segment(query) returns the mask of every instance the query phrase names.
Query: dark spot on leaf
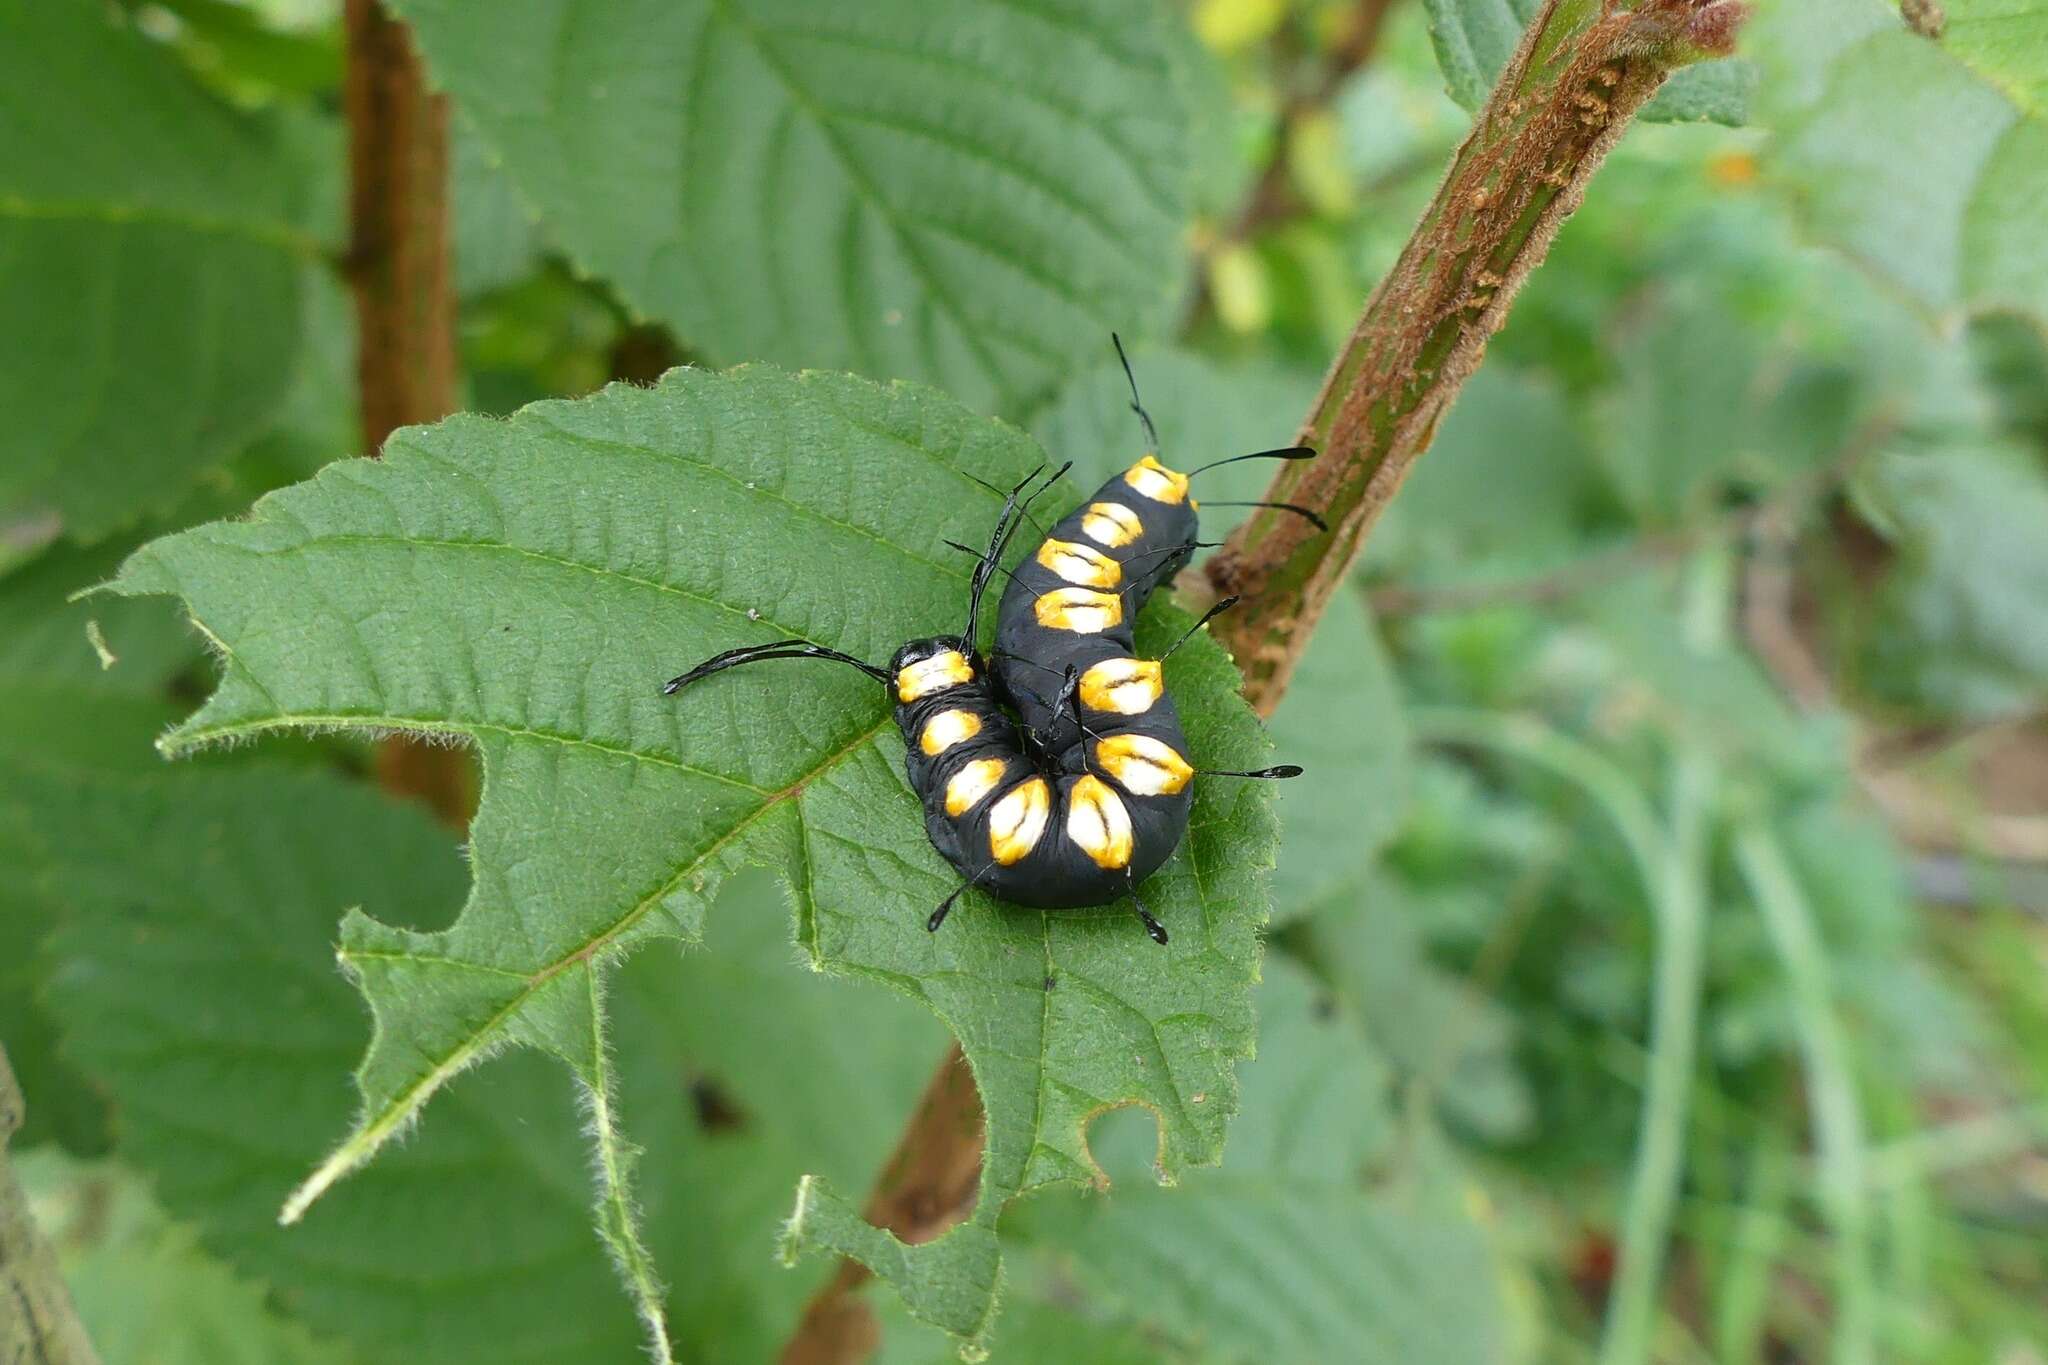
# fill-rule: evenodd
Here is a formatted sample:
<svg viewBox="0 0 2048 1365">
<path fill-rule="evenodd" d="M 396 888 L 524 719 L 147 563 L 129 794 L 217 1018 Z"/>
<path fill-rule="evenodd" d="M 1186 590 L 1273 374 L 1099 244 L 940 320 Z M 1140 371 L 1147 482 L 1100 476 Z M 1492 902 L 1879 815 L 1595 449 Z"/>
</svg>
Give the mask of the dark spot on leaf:
<svg viewBox="0 0 2048 1365">
<path fill-rule="evenodd" d="M 1057 978 L 1051 975 L 1047 975 L 1044 979 L 1043 986 L 1044 990 L 1049 991 L 1056 989 L 1057 985 Z"/>
<path fill-rule="evenodd" d="M 718 1081 L 707 1075 L 699 1075 L 689 1079 L 688 1090 L 699 1127 L 706 1133 L 737 1132 L 747 1125 L 747 1114 Z"/>
</svg>

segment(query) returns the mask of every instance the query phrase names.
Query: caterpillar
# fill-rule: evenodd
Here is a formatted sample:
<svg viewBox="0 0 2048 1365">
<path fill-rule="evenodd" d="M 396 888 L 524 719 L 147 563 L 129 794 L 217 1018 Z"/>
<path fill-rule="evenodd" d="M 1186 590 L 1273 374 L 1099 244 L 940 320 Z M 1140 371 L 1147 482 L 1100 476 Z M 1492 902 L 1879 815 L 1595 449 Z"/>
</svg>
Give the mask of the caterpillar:
<svg viewBox="0 0 2048 1365">
<path fill-rule="evenodd" d="M 1128 896 L 1149 937 L 1164 946 L 1170 935 L 1139 898 L 1138 886 L 1170 857 L 1186 832 L 1196 777 L 1281 778 L 1300 774 L 1293 765 L 1239 773 L 1195 769 L 1174 704 L 1164 687 L 1163 660 L 1236 599 L 1222 599 L 1158 661 L 1138 657 L 1133 634 L 1136 617 L 1155 588 L 1171 579 L 1201 545 L 1190 478 L 1241 458 L 1312 458 L 1312 449 L 1295 447 L 1221 460 L 1184 475 L 1159 463 L 1157 435 L 1120 342 L 1116 345 L 1150 449 L 1052 527 L 1015 569 L 1002 569 L 1009 542 L 1035 502 L 1072 466 L 1062 466 L 1026 497 L 1044 466 L 1009 490 L 985 552 L 948 542 L 978 559 L 970 580 L 967 621 L 962 632 L 907 641 L 882 668 L 808 640 L 789 640 L 728 650 L 664 684 L 671 695 L 719 671 L 770 658 L 815 658 L 854 666 L 888 688 L 905 746 L 908 783 L 921 799 L 929 841 L 965 880 L 930 913 L 926 928 L 937 931 L 961 895 L 975 886 L 1005 902 L 1042 909 L 1085 909 Z M 999 569 L 1010 576 L 998 606 L 994 648 L 987 657 L 977 647 L 980 603 Z M 1282 503 L 1279 507 L 1323 524 L 1308 510 Z"/>
</svg>

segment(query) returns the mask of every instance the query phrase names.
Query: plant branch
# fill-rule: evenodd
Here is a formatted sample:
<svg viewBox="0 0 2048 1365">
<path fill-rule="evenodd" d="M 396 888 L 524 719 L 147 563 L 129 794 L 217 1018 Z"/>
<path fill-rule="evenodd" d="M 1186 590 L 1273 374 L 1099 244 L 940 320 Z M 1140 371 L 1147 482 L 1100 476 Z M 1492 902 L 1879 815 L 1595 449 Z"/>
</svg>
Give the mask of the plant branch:
<svg viewBox="0 0 2048 1365">
<path fill-rule="evenodd" d="M 1246 675 L 1246 696 L 1263 715 L 1272 713 L 1328 600 L 1346 575 L 1372 527 L 1507 316 L 1509 305 L 1635 114 L 1674 69 L 1708 53 L 1727 51 L 1747 10 L 1733 0 L 1648 0 L 1623 10 L 1616 0 L 1550 0 L 1533 21 L 1403 252 L 1371 297 L 1297 439 L 1322 451 L 1319 459 L 1287 465 L 1275 479 L 1266 498 L 1308 506 L 1332 527 L 1325 535 L 1300 518 L 1262 511 L 1240 527 L 1207 566 L 1214 591 L 1246 599 L 1218 628 Z"/>
<path fill-rule="evenodd" d="M 456 408 L 457 358 L 448 197 L 448 115 L 445 97 L 431 93 L 407 27 L 384 12 L 376 0 L 347 0 L 344 19 L 347 56 L 344 85 L 350 168 L 348 273 L 357 319 L 357 373 L 364 440 L 374 456 L 397 427 L 439 420 Z M 387 790 L 424 799 L 447 823 L 464 825 L 475 804 L 467 758 L 457 750 L 398 735 L 379 743 L 375 760 L 379 781 Z"/>
<path fill-rule="evenodd" d="M 0 1046 L 0 1361 L 21 1365 L 98 1365 L 99 1360 L 78 1318 L 54 1252 L 33 1221 L 25 1195 L 16 1181 L 6 1147 L 24 1119 L 24 1101 L 4 1049 Z"/>
</svg>

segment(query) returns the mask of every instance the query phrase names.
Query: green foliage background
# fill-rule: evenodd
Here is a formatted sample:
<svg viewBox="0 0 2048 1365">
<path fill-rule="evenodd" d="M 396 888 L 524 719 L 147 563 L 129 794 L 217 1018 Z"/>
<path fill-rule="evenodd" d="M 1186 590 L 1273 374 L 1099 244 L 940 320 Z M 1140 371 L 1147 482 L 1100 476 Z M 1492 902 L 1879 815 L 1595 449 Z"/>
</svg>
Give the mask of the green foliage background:
<svg viewBox="0 0 2048 1365">
<path fill-rule="evenodd" d="M 660 1321 L 678 1360 L 770 1360 L 841 1251 L 875 1266 L 886 1361 L 1042 1361 L 2025 1361 L 2048 1354 L 2043 1125 L 2048 1122 L 2048 728 L 2048 5 L 1950 0 L 1934 36 L 1880 0 L 1765 2 L 1737 59 L 1683 72 L 1604 170 L 1386 519 L 1264 736 L 1206 641 L 1173 661 L 1198 760 L 1309 765 L 1284 791 L 1206 787 L 1188 846 L 1155 885 L 1175 948 L 1158 953 L 1121 913 L 1049 919 L 970 900 L 937 937 L 920 924 L 951 882 L 921 836 L 882 708 L 860 683 L 792 666 L 668 701 L 654 684 L 701 655 L 786 628 L 871 656 L 957 621 L 965 570 L 943 539 L 979 540 L 1004 482 L 1049 454 L 1089 488 L 1138 442 L 1105 333 L 1124 332 L 1169 453 L 1189 462 L 1285 443 L 1377 275 L 1394 256 L 1534 0 L 1396 0 L 1370 62 L 1344 66 L 1353 4 L 1231 0 L 859 5 L 399 0 L 456 118 L 455 241 L 468 415 L 361 450 L 343 279 L 338 18 L 324 0 L 0 1 L 0 866 L 0 1034 L 31 1102 L 22 1167 L 108 1362 L 632 1360 Z M 977 1066 L 993 1139 L 975 1216 L 942 1241 L 905 1251 L 854 1214 L 951 1033 Z M 371 734 L 399 728 L 459 738 L 480 760 L 482 802 L 465 841 L 369 780 Z M 651 388 L 603 387 L 652 328 L 686 370 Z M 277 1211 L 314 1170 L 342 1177 L 289 1228 Z M 1266 471 L 1236 466 L 1202 492 L 1253 498 Z M 1144 633 L 1163 643 L 1186 619 L 1162 603 Z"/>
</svg>

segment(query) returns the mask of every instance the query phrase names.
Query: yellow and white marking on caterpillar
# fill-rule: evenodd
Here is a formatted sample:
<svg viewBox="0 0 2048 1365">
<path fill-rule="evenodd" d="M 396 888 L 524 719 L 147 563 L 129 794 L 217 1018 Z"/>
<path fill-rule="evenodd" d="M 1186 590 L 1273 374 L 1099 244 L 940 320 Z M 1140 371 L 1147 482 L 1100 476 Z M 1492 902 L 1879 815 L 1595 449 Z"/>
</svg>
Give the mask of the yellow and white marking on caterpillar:
<svg viewBox="0 0 2048 1365">
<path fill-rule="evenodd" d="M 945 809 L 950 817 L 957 819 L 984 800 L 1001 783 L 1007 768 L 1006 761 L 999 757 L 970 761 L 950 778 L 946 787 Z"/>
<path fill-rule="evenodd" d="M 1068 583 L 1080 586 L 1105 589 L 1116 588 L 1121 580 L 1121 567 L 1117 561 L 1089 546 L 1049 538 L 1039 548 L 1036 557 L 1038 563 Z"/>
<path fill-rule="evenodd" d="M 1094 764 L 1108 773 L 1129 792 L 1137 796 L 1174 795 L 1184 788 L 1194 774 L 1192 766 L 1168 744 L 1149 736 L 1126 734 L 1107 737 L 1095 744 Z"/>
<path fill-rule="evenodd" d="M 931 717 L 926 723 L 920 735 L 920 747 L 927 756 L 937 756 L 953 746 L 979 734 L 982 727 L 979 717 L 972 712 L 961 710 L 945 710 Z"/>
<path fill-rule="evenodd" d="M 1077 587 L 1063 587 L 1042 595 L 1034 603 L 1035 617 L 1041 626 L 1083 634 L 1096 634 L 1116 626 L 1122 622 L 1122 601 L 1118 594 Z"/>
<path fill-rule="evenodd" d="M 1158 502 L 1176 505 L 1186 499 L 1189 481 L 1187 476 L 1163 466 L 1149 453 L 1125 472 L 1124 481 L 1141 495 Z"/>
<path fill-rule="evenodd" d="M 1050 805 L 1050 791 L 1043 778 L 1033 777 L 1010 790 L 992 807 L 988 817 L 990 852 L 996 862 L 1004 866 L 1013 865 L 1028 855 L 1035 847 L 1047 824 Z"/>
<path fill-rule="evenodd" d="M 947 650 L 922 660 L 907 664 L 899 670 L 896 680 L 898 699 L 905 704 L 937 692 L 973 681 L 973 668 L 959 651 Z"/>
<path fill-rule="evenodd" d="M 1126 867 L 1130 862 L 1133 846 L 1133 833 L 1129 814 L 1121 799 L 1107 785 L 1091 775 L 1083 775 L 1069 792 L 1069 809 L 1065 827 L 1068 835 L 1100 868 L 1113 869 Z"/>
<path fill-rule="evenodd" d="M 1127 658 L 1100 661 L 1082 673 L 1078 681 L 1080 699 L 1084 707 L 1093 711 L 1129 715 L 1140 714 L 1150 709 L 1164 692 L 1161 663 Z"/>
<path fill-rule="evenodd" d="M 1136 540 L 1143 535 L 1142 521 L 1134 511 L 1119 503 L 1097 502 L 1089 505 L 1083 514 L 1082 531 L 1091 539 L 1108 548 L 1119 548 Z"/>
</svg>

